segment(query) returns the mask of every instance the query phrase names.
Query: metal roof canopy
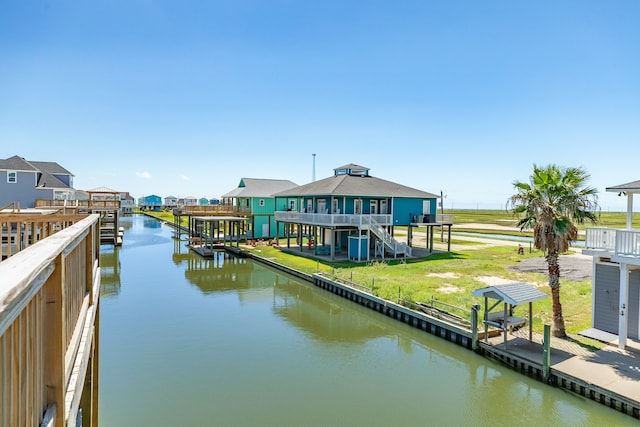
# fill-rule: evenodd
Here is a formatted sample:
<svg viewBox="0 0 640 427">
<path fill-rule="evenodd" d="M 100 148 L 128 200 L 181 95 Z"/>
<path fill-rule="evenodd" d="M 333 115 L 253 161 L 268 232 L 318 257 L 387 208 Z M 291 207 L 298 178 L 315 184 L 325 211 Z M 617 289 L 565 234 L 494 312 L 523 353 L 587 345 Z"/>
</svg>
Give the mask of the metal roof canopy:
<svg viewBox="0 0 640 427">
<path fill-rule="evenodd" d="M 492 286 L 472 291 L 472 295 L 485 298 L 484 325 L 485 323 L 485 343 L 488 339 L 488 326 L 490 325 L 503 330 L 504 338 L 504 345 L 506 350 L 507 344 L 507 331 L 514 326 L 521 325 L 528 323 L 526 319 L 513 316 L 513 309 L 515 306 L 527 303 L 529 304 L 529 340 L 532 341 L 532 302 L 543 299 L 547 297 L 545 293 L 523 282 L 512 283 Z M 502 313 L 498 312 L 491 313 L 491 310 L 503 302 L 503 309 Z M 490 298 L 498 301 L 489 307 L 488 300 Z"/>
<path fill-rule="evenodd" d="M 225 216 L 193 216 L 192 219 L 199 221 L 206 222 L 224 221 L 237 222 L 241 222 L 246 221 L 249 219 L 245 217 Z"/>
</svg>

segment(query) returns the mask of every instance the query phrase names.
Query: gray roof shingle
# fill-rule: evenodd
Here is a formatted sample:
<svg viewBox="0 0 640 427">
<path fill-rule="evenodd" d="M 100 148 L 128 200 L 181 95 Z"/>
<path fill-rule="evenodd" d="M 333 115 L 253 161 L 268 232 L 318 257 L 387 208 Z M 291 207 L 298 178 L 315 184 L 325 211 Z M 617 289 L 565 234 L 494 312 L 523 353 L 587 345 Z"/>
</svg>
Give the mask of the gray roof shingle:
<svg viewBox="0 0 640 427">
<path fill-rule="evenodd" d="M 222 196 L 223 198 L 242 197 L 272 197 L 275 193 L 287 190 L 295 187 L 298 185 L 288 180 L 242 178 L 238 187 Z"/>
<path fill-rule="evenodd" d="M 348 175 L 344 174 L 330 177 L 294 188 L 277 193 L 275 196 L 280 197 L 313 196 L 329 195 L 336 196 L 360 196 L 383 197 L 435 198 L 440 197 L 434 194 L 396 183 L 371 176 Z"/>
<path fill-rule="evenodd" d="M 38 169 L 29 162 L 25 160 L 25 159 L 21 157 L 16 155 L 6 159 L 0 159 L 0 170 L 30 171 L 38 171 Z"/>
</svg>

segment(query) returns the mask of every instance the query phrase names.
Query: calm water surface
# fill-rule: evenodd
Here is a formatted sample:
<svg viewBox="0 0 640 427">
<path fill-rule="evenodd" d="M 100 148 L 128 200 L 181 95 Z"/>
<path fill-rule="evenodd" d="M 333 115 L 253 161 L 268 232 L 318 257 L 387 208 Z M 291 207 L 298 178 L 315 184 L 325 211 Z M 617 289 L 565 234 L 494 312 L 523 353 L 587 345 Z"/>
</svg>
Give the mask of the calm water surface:
<svg viewBox="0 0 640 427">
<path fill-rule="evenodd" d="M 529 379 L 473 353 L 251 261 L 233 257 L 221 252 L 213 260 L 205 260 L 190 252 L 183 243 L 172 238 L 171 230 L 153 219 L 137 216 L 124 218 L 125 236 L 122 248 L 102 247 L 102 291 L 100 323 L 100 426 L 373 426 L 406 425 L 457 426 L 589 426 L 637 425 L 637 421 L 609 409 Z"/>
</svg>

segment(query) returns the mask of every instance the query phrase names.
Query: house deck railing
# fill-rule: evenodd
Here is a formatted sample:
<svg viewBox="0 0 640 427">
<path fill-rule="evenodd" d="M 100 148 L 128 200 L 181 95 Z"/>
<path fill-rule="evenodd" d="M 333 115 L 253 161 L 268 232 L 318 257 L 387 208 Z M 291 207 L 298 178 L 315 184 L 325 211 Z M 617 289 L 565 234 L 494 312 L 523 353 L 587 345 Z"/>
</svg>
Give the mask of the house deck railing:
<svg viewBox="0 0 640 427">
<path fill-rule="evenodd" d="M 292 223 L 301 223 L 328 227 L 345 226 L 350 226 L 357 227 L 361 229 L 369 229 L 372 222 L 382 226 L 388 226 L 393 225 L 392 219 L 392 215 L 346 214 L 308 213 L 289 211 L 278 211 L 274 213 L 276 221 Z"/>
<path fill-rule="evenodd" d="M 636 257 L 640 257 L 640 230 L 617 229 L 603 228 L 587 228 L 585 238 L 585 250 L 600 251 L 608 252 L 615 256 Z"/>
<path fill-rule="evenodd" d="M 0 214 L 0 233 L 1 237 L 0 248 L 0 260 L 8 258 L 29 247 L 41 240 L 46 238 L 86 218 L 88 214 L 71 214 L 67 215 L 59 214 L 13 214 Z"/>
<path fill-rule="evenodd" d="M 447 214 L 437 213 L 436 216 L 436 222 L 442 224 L 453 224 L 454 219 L 454 215 L 452 214 Z"/>
<path fill-rule="evenodd" d="M 97 209 L 119 209 L 121 205 L 120 200 L 90 200 L 86 199 L 82 200 L 51 200 L 37 199 L 35 205 L 36 208 L 54 207 L 65 208 Z"/>
<path fill-rule="evenodd" d="M 246 206 L 221 205 L 200 205 L 186 206 L 173 209 L 173 215 L 210 215 L 212 214 L 217 215 L 236 215 L 251 214 L 251 208 Z"/>
<path fill-rule="evenodd" d="M 76 426 L 76 418 L 82 407 L 82 425 L 97 426 L 98 379 L 97 374 L 98 334 L 97 311 L 100 288 L 100 281 L 98 215 L 90 215 L 73 225 L 40 241 L 12 257 L 0 262 L 0 426 L 31 426 L 44 425 L 61 426 Z M 82 399 L 85 380 L 93 385 L 90 392 Z"/>
</svg>

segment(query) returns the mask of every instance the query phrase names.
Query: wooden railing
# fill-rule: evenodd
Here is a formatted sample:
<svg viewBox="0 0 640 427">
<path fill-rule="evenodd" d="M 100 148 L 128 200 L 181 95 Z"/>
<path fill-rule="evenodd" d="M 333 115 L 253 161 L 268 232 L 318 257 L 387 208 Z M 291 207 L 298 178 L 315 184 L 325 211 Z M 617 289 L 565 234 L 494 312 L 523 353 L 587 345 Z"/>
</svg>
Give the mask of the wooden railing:
<svg viewBox="0 0 640 427">
<path fill-rule="evenodd" d="M 36 208 L 54 207 L 63 208 L 100 209 L 119 209 L 121 205 L 121 200 L 49 200 L 37 199 L 35 205 Z"/>
<path fill-rule="evenodd" d="M 75 426 L 81 403 L 81 398 L 86 384 L 85 396 L 82 400 L 82 426 L 96 426 L 98 418 L 98 315 L 99 292 L 100 284 L 98 215 L 90 215 L 71 226 L 38 242 L 0 263 L 0 426 Z"/>
<path fill-rule="evenodd" d="M 0 254 L 0 260 L 10 257 L 34 244 L 39 241 L 80 221 L 86 218 L 88 214 L 76 214 L 70 215 L 64 214 L 0 214 L 0 231 L 1 235 Z"/>
<path fill-rule="evenodd" d="M 250 207 L 244 207 L 229 205 L 192 205 L 172 209 L 175 216 L 184 215 L 227 215 L 250 214 L 251 210 Z"/>
<path fill-rule="evenodd" d="M 437 223 L 448 224 L 453 224 L 454 222 L 454 216 L 453 214 L 449 214 L 437 213 L 436 216 L 436 221 Z"/>
<path fill-rule="evenodd" d="M 636 257 L 640 257 L 640 230 L 617 229 L 601 228 L 587 228 L 585 235 L 585 250 L 605 251 L 617 256 Z"/>
<path fill-rule="evenodd" d="M 365 229 L 369 228 L 372 220 L 379 225 L 384 226 L 393 225 L 392 219 L 392 215 L 349 214 L 309 213 L 290 211 L 275 211 L 275 217 L 276 221 L 295 223 L 299 222 L 307 224 L 311 224 L 325 226 L 353 226 Z"/>
</svg>

